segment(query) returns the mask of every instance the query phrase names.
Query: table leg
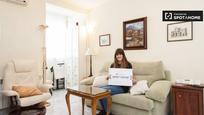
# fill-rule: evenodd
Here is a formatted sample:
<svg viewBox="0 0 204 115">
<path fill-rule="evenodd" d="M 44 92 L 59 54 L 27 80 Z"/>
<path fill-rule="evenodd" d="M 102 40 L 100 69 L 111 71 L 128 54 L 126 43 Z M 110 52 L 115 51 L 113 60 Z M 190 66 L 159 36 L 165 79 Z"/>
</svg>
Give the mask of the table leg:
<svg viewBox="0 0 204 115">
<path fill-rule="evenodd" d="M 97 101 L 98 100 L 94 99 L 92 101 L 92 115 L 96 115 L 96 109 Z"/>
<path fill-rule="evenodd" d="M 66 100 L 67 106 L 69 113 L 69 115 L 71 115 L 70 102 L 70 93 L 68 91 L 66 95 Z"/>
<path fill-rule="evenodd" d="M 82 115 L 84 115 L 84 106 L 85 98 L 82 98 Z"/>
<path fill-rule="evenodd" d="M 108 103 L 107 104 L 107 111 L 106 115 L 109 115 L 110 113 L 111 108 L 112 104 L 112 100 L 111 96 L 108 96 L 107 99 Z"/>
</svg>

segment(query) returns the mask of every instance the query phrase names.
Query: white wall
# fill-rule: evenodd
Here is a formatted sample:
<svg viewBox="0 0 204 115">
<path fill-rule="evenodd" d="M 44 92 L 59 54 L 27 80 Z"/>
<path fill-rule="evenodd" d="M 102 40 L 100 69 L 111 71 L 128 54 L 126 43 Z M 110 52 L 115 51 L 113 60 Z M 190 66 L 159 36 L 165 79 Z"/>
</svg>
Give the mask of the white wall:
<svg viewBox="0 0 204 115">
<path fill-rule="evenodd" d="M 0 31 L 0 62 L 0 77 L 2 77 L 3 73 L 3 67 L 4 69 L 6 63 L 12 59 L 16 58 L 25 59 L 34 59 L 38 62 L 39 70 L 39 72 L 41 68 L 42 57 L 42 53 L 43 41 L 45 34 L 44 30 L 40 30 L 39 27 L 40 24 L 45 24 L 45 0 L 30 0 L 28 6 L 22 6 L 2 1 L 0 1 Z"/>
<path fill-rule="evenodd" d="M 167 42 L 167 24 L 172 22 L 162 22 L 162 10 L 180 10 L 178 9 L 187 10 L 204 10 L 204 0 L 168 0 L 153 0 L 155 1 L 147 0 L 111 0 L 110 2 L 93 10 L 89 15 L 89 23 L 91 34 L 88 42 L 89 46 L 98 49 L 99 54 L 93 58 L 94 73 L 97 73 L 105 61 L 113 61 L 113 57 L 115 49 L 119 47 L 122 48 L 123 46 L 123 21 L 135 19 L 142 17 L 147 16 L 147 21 L 148 27 L 147 32 L 148 46 L 148 50 L 125 50 L 128 59 L 131 61 L 149 61 L 162 60 L 164 63 L 166 69 L 171 71 L 172 76 L 173 80 L 183 78 L 196 79 L 200 79 L 204 83 L 204 70 L 203 72 L 204 64 L 204 53 L 202 53 L 204 48 L 204 40 L 202 35 L 204 28 L 204 22 L 193 22 L 193 41 L 171 42 Z M 99 47 L 98 41 L 99 35 L 111 33 L 111 46 L 103 47 Z"/>
<path fill-rule="evenodd" d="M 85 9 L 80 8 L 77 6 L 73 4 L 68 0 L 46 0 L 48 3 L 56 5 L 61 7 L 66 8 L 70 10 L 82 13 L 88 13 L 88 10 L 83 10 Z"/>
</svg>

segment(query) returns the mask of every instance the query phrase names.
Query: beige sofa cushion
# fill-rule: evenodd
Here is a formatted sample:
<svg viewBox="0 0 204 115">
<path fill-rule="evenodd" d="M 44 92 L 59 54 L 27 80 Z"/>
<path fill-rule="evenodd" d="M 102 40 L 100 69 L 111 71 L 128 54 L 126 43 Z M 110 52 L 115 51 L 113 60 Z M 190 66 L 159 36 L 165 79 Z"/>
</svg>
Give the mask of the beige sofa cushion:
<svg viewBox="0 0 204 115">
<path fill-rule="evenodd" d="M 133 96 L 128 93 L 124 93 L 122 94 L 113 95 L 112 98 L 112 102 L 115 103 L 128 106 L 131 107 L 140 109 L 149 111 L 153 109 L 154 105 L 153 100 L 147 98 L 143 95 L 139 95 Z"/>
<path fill-rule="evenodd" d="M 171 85 L 172 83 L 169 81 L 163 80 L 159 80 L 161 81 L 157 81 L 153 83 L 149 89 L 145 94 L 146 97 L 157 101 L 164 102 L 166 99 L 170 91 Z"/>
<path fill-rule="evenodd" d="M 113 62 L 108 62 L 104 63 L 104 64 L 101 69 L 100 72 L 100 74 L 107 74 L 111 65 Z"/>
<path fill-rule="evenodd" d="M 149 90 L 149 88 L 147 84 L 147 80 L 140 80 L 138 81 L 137 82 L 137 83 L 131 87 L 129 91 L 131 95 L 136 95 L 145 94 L 145 92 Z"/>
<path fill-rule="evenodd" d="M 160 61 L 156 62 L 132 62 L 133 70 L 133 74 L 136 75 L 137 79 L 140 80 L 146 80 L 148 81 L 148 85 L 151 86 L 152 83 L 158 80 L 160 80 L 165 79 L 165 75 L 163 65 L 164 64 Z"/>
<path fill-rule="evenodd" d="M 95 77 L 96 76 L 91 76 L 93 77 L 88 77 L 80 81 L 80 84 L 83 85 L 92 85 L 94 81 Z"/>
<path fill-rule="evenodd" d="M 108 85 L 108 82 L 107 75 L 103 75 L 95 77 L 95 78 L 93 82 L 93 86 L 99 86 Z"/>
</svg>

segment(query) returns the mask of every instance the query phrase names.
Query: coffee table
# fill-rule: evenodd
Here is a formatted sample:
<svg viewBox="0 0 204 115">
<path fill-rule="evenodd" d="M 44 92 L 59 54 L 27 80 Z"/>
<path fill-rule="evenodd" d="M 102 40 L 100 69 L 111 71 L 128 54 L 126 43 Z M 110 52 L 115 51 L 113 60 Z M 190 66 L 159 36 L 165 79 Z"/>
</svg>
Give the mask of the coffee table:
<svg viewBox="0 0 204 115">
<path fill-rule="evenodd" d="M 92 102 L 92 115 L 96 115 L 96 113 L 97 101 L 104 98 L 107 98 L 108 101 L 107 106 L 107 115 L 109 115 L 112 102 L 111 97 L 111 96 L 110 92 L 105 89 L 100 88 L 96 87 L 91 87 L 89 88 L 80 88 L 76 89 L 72 88 L 67 88 L 67 93 L 65 98 L 66 98 L 67 107 L 69 112 L 69 115 L 71 115 L 70 100 L 70 96 L 71 94 L 77 96 L 81 97 L 82 99 L 82 115 L 84 115 L 84 105 L 85 99 L 90 99 Z"/>
</svg>

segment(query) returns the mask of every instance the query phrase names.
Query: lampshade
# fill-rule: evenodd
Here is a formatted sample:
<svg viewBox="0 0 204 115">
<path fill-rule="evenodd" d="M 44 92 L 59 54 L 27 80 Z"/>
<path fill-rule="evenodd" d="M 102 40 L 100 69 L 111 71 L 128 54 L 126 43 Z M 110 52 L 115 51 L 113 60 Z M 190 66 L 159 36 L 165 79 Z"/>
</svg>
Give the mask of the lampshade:
<svg viewBox="0 0 204 115">
<path fill-rule="evenodd" d="M 96 55 L 96 52 L 93 50 L 95 49 L 89 48 L 88 47 L 85 53 L 85 55 L 88 55 L 86 56 L 91 55 Z"/>
</svg>

